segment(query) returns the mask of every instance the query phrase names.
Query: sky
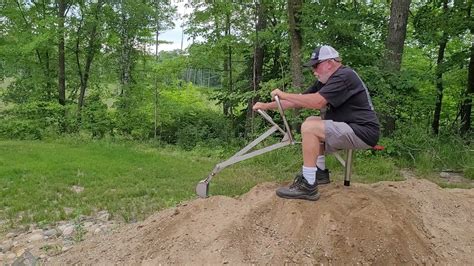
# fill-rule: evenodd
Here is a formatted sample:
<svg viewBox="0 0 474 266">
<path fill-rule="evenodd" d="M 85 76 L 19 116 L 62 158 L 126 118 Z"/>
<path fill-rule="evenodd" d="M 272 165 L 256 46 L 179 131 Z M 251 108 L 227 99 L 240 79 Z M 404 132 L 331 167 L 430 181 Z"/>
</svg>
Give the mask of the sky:
<svg viewBox="0 0 474 266">
<path fill-rule="evenodd" d="M 181 41 L 183 37 L 183 47 L 184 50 L 191 44 L 191 40 L 188 40 L 188 36 L 185 35 L 183 36 L 183 30 L 181 27 L 184 21 L 180 18 L 175 20 L 175 28 L 167 31 L 161 32 L 159 36 L 159 40 L 173 42 L 169 44 L 159 44 L 158 51 L 169 51 L 177 49 L 181 49 Z M 186 0 L 172 0 L 171 4 L 177 7 L 177 12 L 180 16 L 191 13 L 192 9 L 185 6 L 187 2 Z M 154 44 L 153 47 L 150 47 L 150 51 L 154 53 L 155 49 Z"/>
</svg>

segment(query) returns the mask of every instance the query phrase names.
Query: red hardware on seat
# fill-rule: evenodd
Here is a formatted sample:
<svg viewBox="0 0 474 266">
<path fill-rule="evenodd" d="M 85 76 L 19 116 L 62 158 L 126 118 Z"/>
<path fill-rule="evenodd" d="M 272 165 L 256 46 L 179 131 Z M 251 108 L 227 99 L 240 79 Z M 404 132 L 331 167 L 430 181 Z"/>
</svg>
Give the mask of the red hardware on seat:
<svg viewBox="0 0 474 266">
<path fill-rule="evenodd" d="M 376 145 L 372 147 L 373 150 L 378 151 L 382 151 L 386 148 L 385 147 L 380 145 Z"/>
</svg>

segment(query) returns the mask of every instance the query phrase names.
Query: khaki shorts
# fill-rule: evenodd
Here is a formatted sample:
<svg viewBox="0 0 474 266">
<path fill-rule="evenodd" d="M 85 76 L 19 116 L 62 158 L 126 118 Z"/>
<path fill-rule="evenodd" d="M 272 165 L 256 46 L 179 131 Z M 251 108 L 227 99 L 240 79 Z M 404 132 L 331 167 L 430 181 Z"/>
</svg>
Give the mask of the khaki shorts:
<svg viewBox="0 0 474 266">
<path fill-rule="evenodd" d="M 372 147 L 368 145 L 357 136 L 349 125 L 343 122 L 336 122 L 332 120 L 324 120 L 325 124 L 325 153 L 333 153 L 338 150 L 351 149 L 369 149 Z"/>
</svg>

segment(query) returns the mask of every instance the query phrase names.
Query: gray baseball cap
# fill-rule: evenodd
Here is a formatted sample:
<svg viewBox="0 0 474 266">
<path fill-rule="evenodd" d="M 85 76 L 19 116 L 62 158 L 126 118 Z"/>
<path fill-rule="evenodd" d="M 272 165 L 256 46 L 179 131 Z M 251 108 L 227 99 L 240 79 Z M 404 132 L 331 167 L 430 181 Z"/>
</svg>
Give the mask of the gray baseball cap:
<svg viewBox="0 0 474 266">
<path fill-rule="evenodd" d="M 311 67 L 323 61 L 330 59 L 335 59 L 338 61 L 340 61 L 339 53 L 332 47 L 327 45 L 322 45 L 324 46 L 317 47 L 313 52 L 309 61 L 303 64 L 304 67 Z"/>
</svg>

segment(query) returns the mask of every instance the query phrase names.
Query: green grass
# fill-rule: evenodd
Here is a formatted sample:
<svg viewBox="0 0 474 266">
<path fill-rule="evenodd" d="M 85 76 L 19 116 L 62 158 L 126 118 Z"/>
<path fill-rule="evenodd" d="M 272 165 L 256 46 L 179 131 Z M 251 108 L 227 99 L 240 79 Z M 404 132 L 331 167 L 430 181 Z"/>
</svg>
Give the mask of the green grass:
<svg viewBox="0 0 474 266">
<path fill-rule="evenodd" d="M 0 144 L 0 204 L 0 220 L 6 220 L 11 227 L 29 223 L 46 224 L 60 220 L 73 218 L 81 214 L 87 215 L 97 211 L 106 209 L 117 219 L 128 221 L 140 220 L 157 210 L 174 205 L 181 201 L 196 197 L 194 190 L 198 181 L 205 178 L 219 161 L 225 160 L 227 155 L 207 157 L 193 152 L 187 152 L 172 148 L 155 148 L 151 145 L 100 141 L 57 140 L 48 142 L 32 141 L 12 141 L 2 140 Z M 245 162 L 226 169 L 215 178 L 211 185 L 211 192 L 215 194 L 234 195 L 242 194 L 259 182 L 274 180 L 274 173 L 280 171 L 261 167 L 255 162 Z M 85 188 L 83 192 L 77 194 L 71 190 L 74 185 Z M 65 208 L 73 209 L 73 213 L 66 213 Z"/>
<path fill-rule="evenodd" d="M 194 185 L 212 166 L 211 160 L 162 151 L 146 149 L 136 145 L 101 142 L 78 143 L 19 141 L 0 141 L 0 205 L 4 207 L 0 214 L 1 219 L 8 219 L 12 224 L 34 222 L 45 223 L 73 217 L 79 214 L 88 214 L 94 211 L 108 209 L 112 214 L 128 221 L 142 218 L 154 210 L 173 205 L 182 200 L 192 197 Z M 84 191 L 78 194 L 70 190 L 73 185 L 84 187 Z M 68 215 L 64 212 L 64 207 L 73 208 L 74 212 Z"/>
<path fill-rule="evenodd" d="M 0 221 L 7 221 L 7 227 L 17 227 L 25 224 L 34 223 L 45 225 L 61 220 L 72 219 L 82 214 L 89 215 L 101 210 L 108 210 L 115 219 L 122 219 L 127 222 L 141 220 L 156 211 L 195 197 L 195 185 L 209 174 L 216 164 L 228 158 L 240 148 L 198 148 L 189 152 L 172 147 L 160 147 L 152 143 L 145 144 L 67 139 L 50 141 L 20 141 L 0 140 Z M 301 166 L 301 153 L 299 144 L 274 151 L 231 166 L 227 168 L 214 177 L 210 187 L 211 194 L 234 196 L 243 194 L 259 183 L 267 181 L 290 182 Z M 385 180 L 401 180 L 397 169 L 391 159 L 358 153 L 354 165 L 353 181 L 367 183 Z M 331 155 L 327 160 L 327 166 L 331 169 L 333 180 L 343 180 L 343 169 Z M 71 190 L 74 185 L 85 188 L 83 192 L 77 194 Z M 73 209 L 72 213 L 66 212 L 65 209 Z"/>
</svg>

